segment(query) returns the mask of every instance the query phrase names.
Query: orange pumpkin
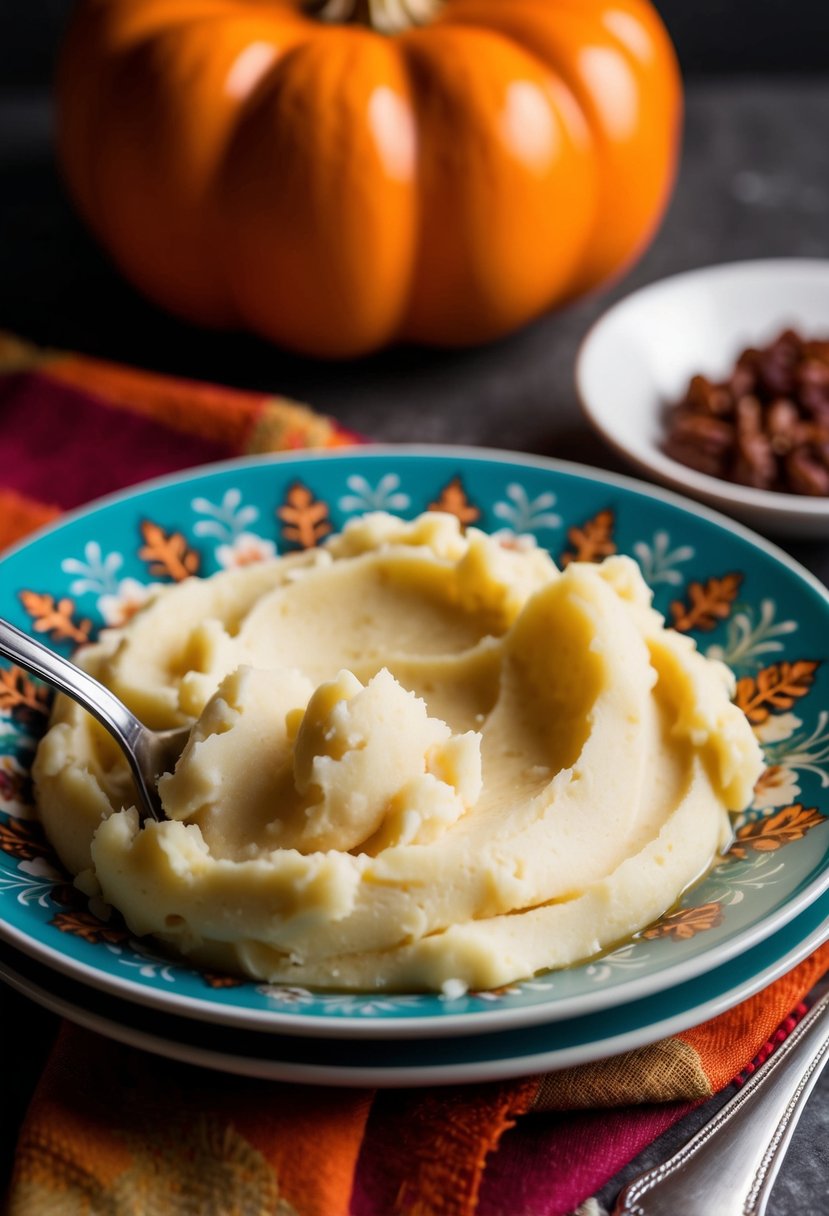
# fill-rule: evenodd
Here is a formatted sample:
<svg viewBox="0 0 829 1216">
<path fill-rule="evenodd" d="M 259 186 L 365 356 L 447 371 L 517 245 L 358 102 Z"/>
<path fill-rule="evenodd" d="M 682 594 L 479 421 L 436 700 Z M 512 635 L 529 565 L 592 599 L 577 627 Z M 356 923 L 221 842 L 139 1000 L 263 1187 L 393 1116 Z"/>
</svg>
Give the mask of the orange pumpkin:
<svg viewBox="0 0 829 1216">
<path fill-rule="evenodd" d="M 284 346 L 323 356 L 355 356 L 399 339 L 441 345 L 469 345 L 500 337 L 552 306 L 601 284 L 631 262 L 654 232 L 674 178 L 682 97 L 675 56 L 659 19 L 647 0 L 81 0 L 65 43 L 58 80 L 59 150 L 70 187 L 87 221 L 128 278 L 161 306 L 203 325 L 248 328 Z"/>
</svg>

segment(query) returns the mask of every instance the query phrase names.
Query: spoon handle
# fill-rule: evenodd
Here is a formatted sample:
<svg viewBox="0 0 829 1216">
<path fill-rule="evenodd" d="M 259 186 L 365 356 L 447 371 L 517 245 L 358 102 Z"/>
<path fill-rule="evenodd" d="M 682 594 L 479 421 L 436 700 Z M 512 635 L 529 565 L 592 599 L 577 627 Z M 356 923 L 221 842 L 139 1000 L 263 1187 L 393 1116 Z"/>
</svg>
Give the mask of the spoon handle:
<svg viewBox="0 0 829 1216">
<path fill-rule="evenodd" d="M 155 820 L 163 818 L 156 789 L 148 783 L 140 762 L 148 748 L 148 732 L 144 726 L 111 691 L 86 672 L 42 643 L 29 636 L 7 621 L 0 619 L 0 654 L 73 699 L 97 719 L 118 743 L 128 761 L 142 803 Z"/>
</svg>

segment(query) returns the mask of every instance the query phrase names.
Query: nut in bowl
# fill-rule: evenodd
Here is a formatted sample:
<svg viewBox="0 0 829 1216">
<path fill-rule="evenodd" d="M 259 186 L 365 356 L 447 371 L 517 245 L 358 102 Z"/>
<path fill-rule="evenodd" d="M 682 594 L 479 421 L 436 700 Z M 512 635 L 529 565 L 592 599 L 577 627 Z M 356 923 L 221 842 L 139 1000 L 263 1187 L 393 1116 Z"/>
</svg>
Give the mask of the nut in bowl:
<svg viewBox="0 0 829 1216">
<path fill-rule="evenodd" d="M 594 429 L 642 472 L 770 534 L 829 537 L 829 477 L 820 452 L 820 427 L 806 383 L 829 334 L 829 261 L 810 259 L 772 259 L 717 266 L 685 273 L 643 288 L 612 307 L 589 332 L 577 360 L 576 381 L 583 408 Z M 757 367 L 783 360 L 793 377 L 778 393 Z M 752 383 L 737 383 L 745 372 Z"/>
</svg>

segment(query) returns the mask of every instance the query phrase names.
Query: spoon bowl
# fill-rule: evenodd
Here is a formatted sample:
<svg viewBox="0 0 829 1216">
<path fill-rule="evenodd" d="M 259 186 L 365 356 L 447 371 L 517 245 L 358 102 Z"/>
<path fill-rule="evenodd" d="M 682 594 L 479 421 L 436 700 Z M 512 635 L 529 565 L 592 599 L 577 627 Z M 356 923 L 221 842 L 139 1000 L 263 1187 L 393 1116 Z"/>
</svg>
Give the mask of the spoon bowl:
<svg viewBox="0 0 829 1216">
<path fill-rule="evenodd" d="M 161 731 L 151 731 L 104 685 L 70 661 L 23 632 L 6 620 L 0 618 L 0 654 L 59 691 L 69 696 L 96 718 L 117 742 L 129 764 L 136 788 L 139 816 L 142 822 L 149 818 L 159 822 L 166 819 L 157 788 L 158 777 L 172 770 L 190 735 L 190 726 Z"/>
</svg>

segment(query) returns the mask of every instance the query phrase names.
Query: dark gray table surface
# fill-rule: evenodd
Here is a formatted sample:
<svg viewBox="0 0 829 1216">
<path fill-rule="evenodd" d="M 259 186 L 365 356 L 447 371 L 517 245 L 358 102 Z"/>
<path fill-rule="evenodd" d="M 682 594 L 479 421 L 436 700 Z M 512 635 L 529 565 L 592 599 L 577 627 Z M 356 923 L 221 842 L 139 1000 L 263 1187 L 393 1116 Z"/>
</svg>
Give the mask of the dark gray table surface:
<svg viewBox="0 0 829 1216">
<path fill-rule="evenodd" d="M 637 268 L 610 292 L 546 317 L 504 341 L 480 350 L 451 353 L 398 348 L 355 363 L 321 363 L 284 354 L 248 336 L 206 334 L 160 314 L 122 283 L 80 225 L 64 197 L 52 163 L 49 99 L 36 95 L 0 96 L 0 326 L 42 343 L 74 348 L 158 370 L 292 395 L 332 414 L 347 426 L 379 440 L 471 444 L 550 455 L 617 470 L 623 465 L 585 426 L 573 386 L 573 364 L 580 339 L 608 304 L 641 284 L 699 265 L 763 256 L 829 256 L 829 82 L 822 80 L 720 80 L 689 84 L 683 168 L 673 202 L 656 241 Z M 829 1211 L 829 1073 L 817 1089 L 800 1124 L 772 1198 L 769 1216 L 818 1216 Z M 5 1042 L 19 1045 L 4 1061 L 4 1098 L 0 1107 L 2 1168 L 9 1169 L 14 1132 L 56 1027 L 55 1018 L 5 988 L 0 995 Z M 713 1112 L 716 1098 L 650 1148 L 623 1176 L 662 1157 Z M 785 549 L 829 582 L 829 544 L 783 541 Z M 609 1205 L 622 1179 L 615 1179 L 600 1197 Z"/>
</svg>

